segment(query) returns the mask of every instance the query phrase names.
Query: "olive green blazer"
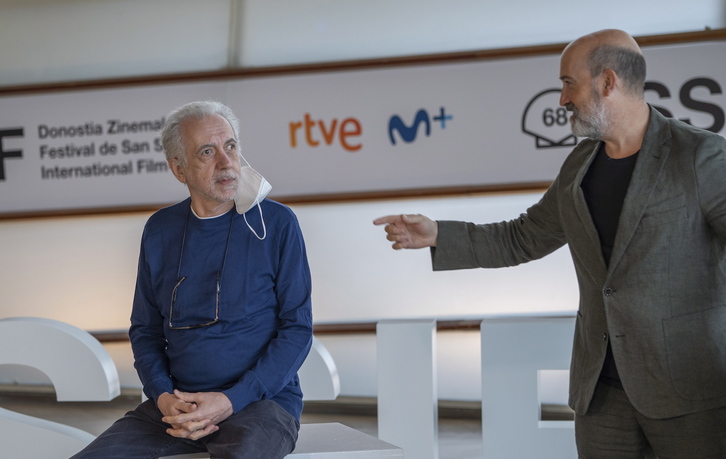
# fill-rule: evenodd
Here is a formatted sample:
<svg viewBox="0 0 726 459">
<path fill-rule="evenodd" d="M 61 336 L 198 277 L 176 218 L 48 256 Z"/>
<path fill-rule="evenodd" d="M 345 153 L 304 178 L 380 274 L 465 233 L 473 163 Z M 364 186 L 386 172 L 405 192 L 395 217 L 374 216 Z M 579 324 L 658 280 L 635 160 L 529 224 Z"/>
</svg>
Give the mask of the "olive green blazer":
<svg viewBox="0 0 726 459">
<path fill-rule="evenodd" d="M 473 223 L 440 221 L 437 248 L 431 250 L 434 270 L 511 266 L 543 257 L 567 243 L 572 256 L 580 291 L 570 375 L 570 406 L 579 414 L 587 412 L 610 341 L 623 386 L 635 409 L 651 418 L 666 418 L 726 405 L 726 140 L 720 136 L 665 117 L 651 107 L 650 121 L 624 202 L 609 267 L 604 260 L 597 232 L 590 215 L 580 184 L 601 143 L 585 139 L 567 157 L 557 177 L 541 200 L 518 218 L 507 222 L 479 225 Z"/>
</svg>

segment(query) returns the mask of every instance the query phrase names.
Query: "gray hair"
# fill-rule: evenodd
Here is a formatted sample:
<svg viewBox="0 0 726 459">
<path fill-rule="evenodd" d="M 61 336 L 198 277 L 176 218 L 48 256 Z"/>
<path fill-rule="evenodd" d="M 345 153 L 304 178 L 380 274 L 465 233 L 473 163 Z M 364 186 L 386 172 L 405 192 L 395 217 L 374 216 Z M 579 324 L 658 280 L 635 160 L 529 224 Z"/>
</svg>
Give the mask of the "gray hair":
<svg viewBox="0 0 726 459">
<path fill-rule="evenodd" d="M 644 57 L 641 53 L 628 48 L 606 44 L 597 47 L 593 49 L 588 59 L 588 66 L 593 79 L 597 77 L 606 69 L 611 69 L 619 76 L 624 83 L 625 89 L 629 94 L 638 97 L 642 97 L 644 93 L 645 78 L 646 72 L 646 65 Z"/>
<path fill-rule="evenodd" d="M 184 140 L 181 134 L 180 125 L 183 121 L 190 119 L 198 120 L 211 115 L 220 115 L 228 121 L 234 132 L 235 138 L 239 139 L 239 121 L 230 108 L 221 103 L 214 101 L 197 101 L 189 103 L 177 108 L 167 115 L 165 123 L 161 130 L 161 140 L 165 155 L 167 160 L 177 159 L 183 165 L 185 161 L 185 149 Z"/>
</svg>

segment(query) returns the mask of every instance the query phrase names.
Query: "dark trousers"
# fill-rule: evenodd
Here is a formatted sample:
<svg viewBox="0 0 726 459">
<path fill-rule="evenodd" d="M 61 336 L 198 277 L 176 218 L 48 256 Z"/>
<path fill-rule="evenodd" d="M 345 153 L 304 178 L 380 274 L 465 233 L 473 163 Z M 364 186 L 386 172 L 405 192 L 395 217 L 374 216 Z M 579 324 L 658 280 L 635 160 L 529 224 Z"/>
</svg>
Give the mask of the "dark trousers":
<svg viewBox="0 0 726 459">
<path fill-rule="evenodd" d="M 624 391 L 599 382 L 587 414 L 575 416 L 575 428 L 578 457 L 582 459 L 643 459 L 647 458 L 670 459 L 726 459 L 726 407 L 665 419 L 652 419 L 644 416 L 635 410 Z"/>
<path fill-rule="evenodd" d="M 220 423 L 218 431 L 195 441 L 173 437 L 165 432 L 169 425 L 161 421 L 162 416 L 152 400 L 147 400 L 117 421 L 82 451 L 71 459 L 154 459 L 165 456 L 188 453 L 209 452 L 212 458 L 236 459 L 282 459 L 293 450 L 298 437 L 299 423 L 295 418 L 274 401 L 264 400 L 252 404 Z"/>
</svg>

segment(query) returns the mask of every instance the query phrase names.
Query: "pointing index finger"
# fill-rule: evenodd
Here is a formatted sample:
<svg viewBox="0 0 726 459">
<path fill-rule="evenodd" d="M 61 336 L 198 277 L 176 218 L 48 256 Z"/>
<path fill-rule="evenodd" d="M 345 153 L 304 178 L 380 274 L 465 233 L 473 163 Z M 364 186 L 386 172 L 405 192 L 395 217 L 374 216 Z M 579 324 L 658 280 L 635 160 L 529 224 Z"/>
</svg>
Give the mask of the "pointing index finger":
<svg viewBox="0 0 726 459">
<path fill-rule="evenodd" d="M 374 225 L 393 224 L 402 220 L 400 215 L 388 215 L 386 216 L 380 217 L 374 220 L 373 223 Z"/>
</svg>

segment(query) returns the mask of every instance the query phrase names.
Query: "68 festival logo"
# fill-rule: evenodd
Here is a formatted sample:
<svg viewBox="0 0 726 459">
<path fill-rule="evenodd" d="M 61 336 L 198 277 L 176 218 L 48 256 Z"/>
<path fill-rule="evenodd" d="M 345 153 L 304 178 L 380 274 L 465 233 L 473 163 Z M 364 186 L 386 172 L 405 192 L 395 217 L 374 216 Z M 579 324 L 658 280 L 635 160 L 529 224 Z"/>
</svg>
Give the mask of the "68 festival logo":
<svg viewBox="0 0 726 459">
<path fill-rule="evenodd" d="M 644 87 L 646 101 L 655 109 L 667 117 L 674 117 L 674 109 L 680 104 L 682 114 L 678 120 L 715 133 L 721 133 L 726 126 L 726 99 L 721 85 L 716 78 L 704 77 L 693 77 L 683 82 L 677 90 L 672 90 L 664 83 L 657 81 L 646 81 Z M 536 138 L 536 148 L 540 149 L 545 148 L 574 146 L 578 140 L 571 132 L 568 111 L 559 105 L 560 89 L 547 89 L 534 96 L 526 106 L 522 119 L 522 131 Z"/>
<path fill-rule="evenodd" d="M 536 148 L 542 148 L 563 147 L 576 145 L 577 139 L 571 132 L 567 110 L 559 105 L 560 89 L 548 89 L 537 94 L 528 104 L 524 111 L 522 122 L 522 131 L 536 138 Z"/>
</svg>

